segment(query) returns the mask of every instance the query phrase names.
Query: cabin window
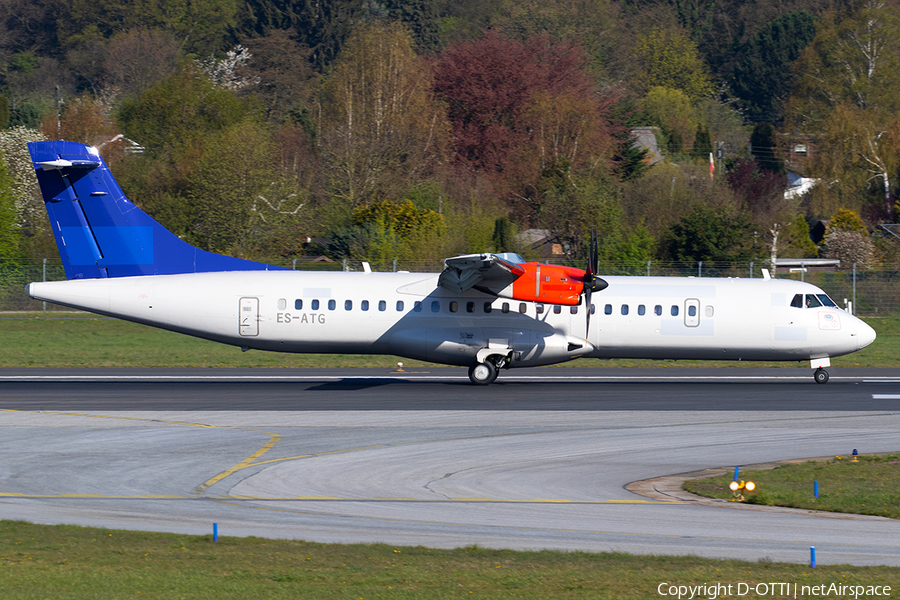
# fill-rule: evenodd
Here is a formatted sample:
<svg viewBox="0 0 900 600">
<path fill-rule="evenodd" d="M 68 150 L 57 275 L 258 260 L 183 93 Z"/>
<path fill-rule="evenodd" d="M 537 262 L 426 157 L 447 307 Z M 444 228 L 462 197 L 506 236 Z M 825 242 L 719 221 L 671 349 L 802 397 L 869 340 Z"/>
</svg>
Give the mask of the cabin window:
<svg viewBox="0 0 900 600">
<path fill-rule="evenodd" d="M 458 303 L 455 301 L 451 301 L 449 305 L 449 309 L 451 313 L 456 313 L 458 310 Z"/>
<path fill-rule="evenodd" d="M 795 294 L 790 304 L 791 307 L 799 308 L 803 308 L 803 294 Z"/>
<path fill-rule="evenodd" d="M 556 314 L 561 314 L 561 306 L 559 305 L 554 305 L 553 308 L 553 313 Z"/>
<path fill-rule="evenodd" d="M 332 299 L 331 298 L 328 302 L 328 310 L 332 311 L 336 309 L 336 300 Z"/>
<path fill-rule="evenodd" d="M 311 302 L 311 310 L 315 310 L 314 311 L 319 309 L 319 300 L 314 298 Z"/>
<path fill-rule="evenodd" d="M 815 308 L 823 306 L 821 302 L 816 296 L 811 294 L 806 294 L 806 308 Z"/>
<path fill-rule="evenodd" d="M 623 316 L 629 314 L 629 305 L 625 304 L 624 304 L 622 305 L 621 306 L 621 313 Z"/>
<path fill-rule="evenodd" d="M 676 305 L 672 305 L 671 308 L 670 312 L 671 316 L 678 316 L 679 314 L 679 307 Z"/>
<path fill-rule="evenodd" d="M 708 317 L 713 317 L 714 313 L 714 308 L 709 305 L 705 307 L 705 316 Z"/>
<path fill-rule="evenodd" d="M 386 311 L 386 301 L 382 300 L 378 302 L 378 310 L 382 312 Z"/>
<path fill-rule="evenodd" d="M 610 315 L 612 314 L 613 308 L 611 304 L 606 304 L 604 307 L 604 314 L 606 315 Z"/>
<path fill-rule="evenodd" d="M 577 305 L 575 306 L 570 306 L 570 314 L 578 314 L 578 307 Z"/>
<path fill-rule="evenodd" d="M 487 315 L 487 313 L 491 313 L 492 309 L 492 303 L 490 302 L 485 302 L 484 305 L 484 311 Z"/>
<path fill-rule="evenodd" d="M 361 303 L 361 310 L 364 311 L 368 311 L 369 309 L 369 301 L 367 300 L 362 300 Z"/>
<path fill-rule="evenodd" d="M 474 313 L 475 308 L 475 304 L 473 301 L 469 301 L 466 305 L 466 312 L 469 313 Z"/>
<path fill-rule="evenodd" d="M 401 312 L 404 310 L 404 303 L 401 299 L 396 302 L 396 311 Z"/>
<path fill-rule="evenodd" d="M 526 303 L 520 303 L 519 306 L 519 313 L 524 314 L 525 314 L 527 310 L 527 306 Z"/>
<path fill-rule="evenodd" d="M 420 301 L 415 301 L 414 304 L 414 309 L 413 307 L 414 312 L 421 312 L 422 310 L 422 302 Z"/>
<path fill-rule="evenodd" d="M 278 299 L 277 304 L 280 311 L 286 310 L 287 304 L 286 299 Z"/>
<path fill-rule="evenodd" d="M 436 301 L 432 301 L 431 307 L 431 311 L 434 313 L 438 313 L 440 310 L 440 302 L 435 300 Z"/>
<path fill-rule="evenodd" d="M 654 314 L 657 316 L 661 316 L 662 314 L 662 306 L 660 305 L 655 305 L 654 310 Z"/>
<path fill-rule="evenodd" d="M 540 315 L 544 313 L 544 305 L 539 303 L 535 305 L 536 314 Z"/>
<path fill-rule="evenodd" d="M 592 303 L 590 306 L 590 314 L 593 315 L 596 313 L 596 306 Z"/>
<path fill-rule="evenodd" d="M 345 300 L 344 307 L 345 311 L 351 311 L 353 307 L 353 303 L 352 300 L 347 299 L 349 300 Z"/>
<path fill-rule="evenodd" d="M 296 299 L 294 303 L 294 309 L 297 310 L 302 310 L 303 306 L 303 302 L 302 299 Z"/>
<path fill-rule="evenodd" d="M 696 305 L 690 304 L 687 309 L 689 318 L 690 317 L 696 317 L 698 312 L 697 307 Z"/>
<path fill-rule="evenodd" d="M 508 302 L 503 302 L 505 303 L 502 303 L 501 311 L 505 314 L 509 312 L 509 310 L 510 306 Z"/>
<path fill-rule="evenodd" d="M 639 313 L 637 314 L 641 316 L 645 315 L 646 311 L 646 309 L 644 305 L 639 305 L 637 311 Z"/>
</svg>

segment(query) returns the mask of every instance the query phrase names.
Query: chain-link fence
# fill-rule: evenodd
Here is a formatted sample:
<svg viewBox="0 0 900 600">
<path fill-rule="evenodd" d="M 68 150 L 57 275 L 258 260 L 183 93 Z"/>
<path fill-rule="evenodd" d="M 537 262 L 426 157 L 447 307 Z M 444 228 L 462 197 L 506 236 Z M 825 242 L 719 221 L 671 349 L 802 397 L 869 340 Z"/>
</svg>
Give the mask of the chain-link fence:
<svg viewBox="0 0 900 600">
<path fill-rule="evenodd" d="M 772 274 L 773 277 L 807 281 L 823 289 L 840 305 L 853 308 L 855 313 L 862 316 L 883 316 L 900 314 L 900 264 L 882 265 L 866 271 L 857 271 L 853 269 L 834 271 L 817 271 L 813 269 L 795 269 L 795 272 Z M 33 282 L 66 280 L 60 259 L 5 260 L 0 257 L 0 311 L 26 311 L 59 310 L 59 306 L 29 299 L 25 293 L 26 284 Z M 598 271 L 600 275 L 634 275 L 657 276 L 762 278 L 762 269 L 769 267 L 768 262 L 730 263 L 682 263 L 649 261 L 636 263 L 600 263 Z M 332 261 L 306 258 L 290 259 L 281 258 L 263 262 L 291 269 L 309 271 L 363 271 L 362 261 L 342 260 Z M 430 273 L 437 273 L 443 268 L 441 259 L 409 261 L 390 259 L 370 262 L 371 270 L 382 272 L 400 271 Z"/>
</svg>

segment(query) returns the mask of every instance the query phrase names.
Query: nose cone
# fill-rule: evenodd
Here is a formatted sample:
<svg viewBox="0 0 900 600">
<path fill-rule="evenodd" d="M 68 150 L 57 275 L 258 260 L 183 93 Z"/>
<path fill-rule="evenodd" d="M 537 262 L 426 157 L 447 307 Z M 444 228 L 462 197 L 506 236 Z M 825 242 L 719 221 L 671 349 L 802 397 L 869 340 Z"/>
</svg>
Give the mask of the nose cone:
<svg viewBox="0 0 900 600">
<path fill-rule="evenodd" d="M 873 343 L 876 338 L 876 333 L 874 329 L 864 322 L 860 320 L 859 322 L 858 339 L 858 348 L 861 349 L 866 347 Z"/>
</svg>

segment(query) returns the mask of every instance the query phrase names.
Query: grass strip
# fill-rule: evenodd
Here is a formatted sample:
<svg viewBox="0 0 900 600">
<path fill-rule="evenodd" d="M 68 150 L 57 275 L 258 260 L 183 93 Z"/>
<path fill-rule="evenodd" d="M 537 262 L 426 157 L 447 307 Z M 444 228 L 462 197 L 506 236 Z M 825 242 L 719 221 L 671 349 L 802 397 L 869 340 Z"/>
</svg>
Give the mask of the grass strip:
<svg viewBox="0 0 900 600">
<path fill-rule="evenodd" d="M 291 598 L 339 600 L 404 599 L 507 598 L 545 600 L 580 598 L 641 599 L 660 597 L 659 584 L 669 586 L 732 585 L 731 597 L 738 597 L 736 585 L 778 582 L 801 585 L 890 586 L 893 594 L 900 588 L 900 567 L 819 566 L 814 570 L 803 564 L 706 559 L 699 557 L 642 556 L 615 553 L 489 550 L 475 546 L 452 550 L 358 544 L 347 545 L 253 538 L 229 538 L 224 530 L 217 544 L 211 537 L 32 524 L 0 520 L 0 589 L 5 600 L 48 598 L 234 599 Z M 775 594 L 770 587 L 767 594 L 745 593 L 743 598 L 792 598 L 794 593 Z"/>
<path fill-rule="evenodd" d="M 128 322 L 84 313 L 40 312 L 36 313 L 0 313 L 0 368 L 34 367 L 57 368 L 112 367 L 253 367 L 332 368 L 365 367 L 396 368 L 398 362 L 403 362 L 404 368 L 434 366 L 430 363 L 392 356 L 299 354 L 253 351 L 244 353 L 238 348 Z M 872 346 L 852 355 L 832 359 L 834 367 L 900 367 L 900 317 L 868 319 L 878 333 L 878 338 Z M 579 359 L 559 366 L 594 367 L 712 367 L 808 366 L 809 362 L 661 361 L 622 359 L 611 360 Z"/>
<path fill-rule="evenodd" d="M 740 479 L 755 482 L 756 490 L 745 494 L 746 503 L 888 517 L 896 519 L 900 518 L 900 453 L 886 455 L 860 456 L 857 462 L 852 462 L 852 457 L 838 456 L 825 462 L 808 461 L 803 463 L 782 465 L 772 469 L 740 471 Z M 685 481 L 683 487 L 686 491 L 699 495 L 714 498 L 732 498 L 732 492 L 728 488 L 732 475 Z M 818 499 L 813 493 L 818 480 Z"/>
</svg>

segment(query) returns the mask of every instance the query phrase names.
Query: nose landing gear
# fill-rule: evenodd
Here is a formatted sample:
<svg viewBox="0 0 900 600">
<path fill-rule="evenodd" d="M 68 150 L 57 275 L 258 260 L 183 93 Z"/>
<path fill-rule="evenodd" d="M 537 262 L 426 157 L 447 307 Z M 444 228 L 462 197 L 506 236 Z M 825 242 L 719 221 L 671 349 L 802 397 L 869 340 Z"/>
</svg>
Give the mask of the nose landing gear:
<svg viewBox="0 0 900 600">
<path fill-rule="evenodd" d="M 819 366 L 814 373 L 814 378 L 817 384 L 823 384 L 827 383 L 829 379 L 829 375 L 827 371 Z"/>
</svg>

